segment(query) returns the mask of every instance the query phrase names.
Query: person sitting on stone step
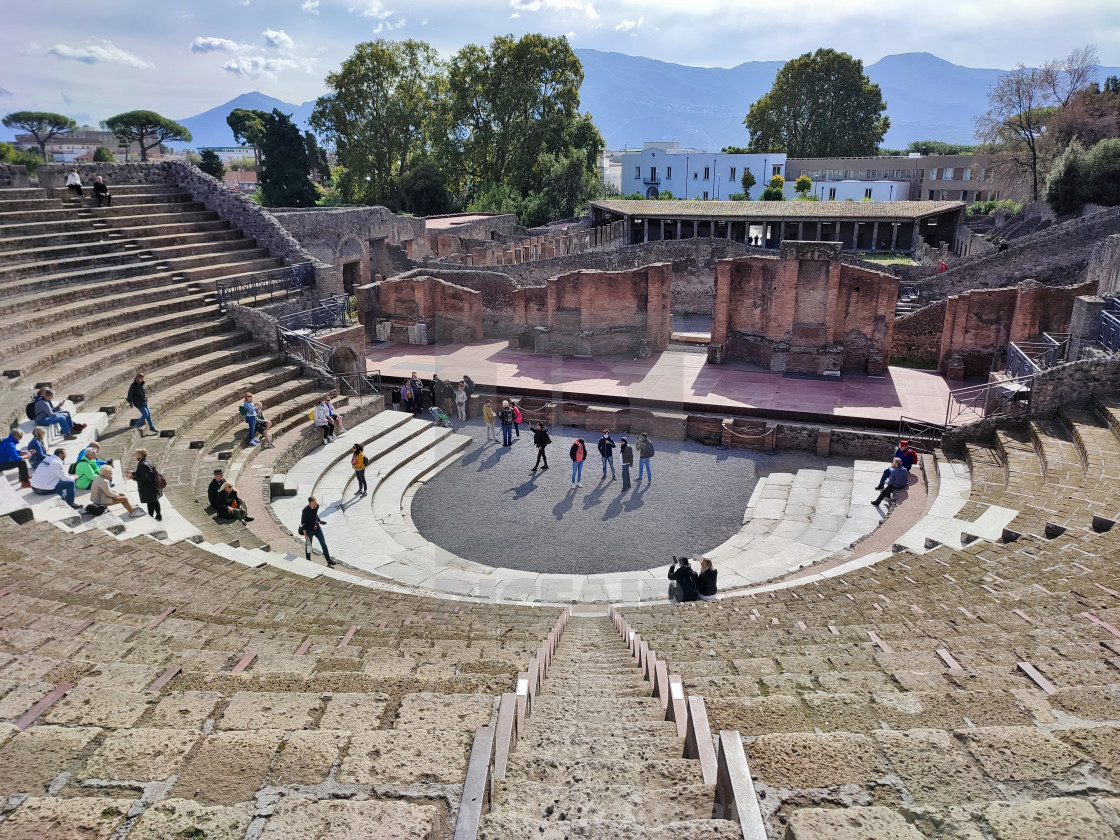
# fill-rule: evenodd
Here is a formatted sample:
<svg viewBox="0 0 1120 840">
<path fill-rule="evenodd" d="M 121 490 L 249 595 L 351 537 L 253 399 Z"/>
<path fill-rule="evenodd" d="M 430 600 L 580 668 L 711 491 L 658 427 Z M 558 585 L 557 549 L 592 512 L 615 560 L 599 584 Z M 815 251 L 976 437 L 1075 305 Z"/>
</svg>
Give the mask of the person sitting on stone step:
<svg viewBox="0 0 1120 840">
<path fill-rule="evenodd" d="M 233 485 L 227 481 L 223 485 L 217 497 L 218 504 L 216 509 L 219 517 L 225 519 L 232 519 L 247 522 L 253 521 L 253 517 L 249 517 L 247 508 L 244 503 L 239 497 Z"/>
<path fill-rule="evenodd" d="M 908 487 L 910 475 L 899 458 L 893 458 L 892 466 L 888 469 L 884 480 L 877 489 L 881 491 L 879 495 L 871 504 L 878 507 L 886 497 L 890 496 L 896 491 Z"/>
<path fill-rule="evenodd" d="M 35 400 L 35 425 L 44 426 L 57 425 L 64 436 L 68 436 L 81 432 L 86 428 L 85 424 L 74 423 L 72 416 L 69 412 L 62 410 L 62 402 L 56 405 L 52 402 L 54 395 L 53 389 L 47 388 L 42 390 L 42 399 Z"/>
<path fill-rule="evenodd" d="M 27 450 L 20 450 L 19 445 L 24 433 L 17 427 L 13 427 L 8 436 L 0 440 L 0 472 L 14 469 L 18 471 L 21 488 L 31 488 L 30 475 L 28 463 L 31 457 L 31 452 Z"/>
<path fill-rule="evenodd" d="M 263 405 L 261 401 L 256 401 L 254 405 L 257 413 L 257 429 L 265 445 L 263 449 L 271 449 L 275 447 L 270 435 L 270 429 L 272 425 L 272 421 L 266 419 L 263 412 Z"/>
<path fill-rule="evenodd" d="M 209 503 L 214 512 L 217 512 L 219 504 L 219 495 L 225 482 L 223 468 L 218 468 L 213 470 L 213 477 L 207 488 L 207 495 Z"/>
<path fill-rule="evenodd" d="M 146 511 L 141 508 L 135 508 L 124 493 L 115 493 L 112 489 L 111 485 L 113 474 L 113 466 L 106 464 L 100 468 L 90 487 L 91 492 L 90 503 L 107 507 L 119 503 L 125 508 L 131 518 L 138 518 L 146 515 Z"/>
<path fill-rule="evenodd" d="M 108 187 L 104 182 L 102 176 L 98 175 L 95 179 L 93 186 L 93 192 L 99 208 L 104 201 L 106 206 L 111 206 L 112 199 L 112 195 Z"/>
<path fill-rule="evenodd" d="M 699 597 L 697 586 L 697 575 L 690 565 L 687 557 L 678 558 L 674 556 L 668 571 L 668 579 L 673 582 L 670 586 L 669 599 L 673 602 L 678 603 L 696 601 Z"/>
<path fill-rule="evenodd" d="M 698 576 L 697 582 L 698 594 L 699 599 L 705 601 L 714 600 L 717 594 L 717 571 L 713 567 L 712 560 L 704 556 L 701 560 L 701 570 Z"/>
<path fill-rule="evenodd" d="M 27 448 L 30 454 L 29 466 L 33 471 L 45 459 L 48 453 L 46 447 L 46 428 L 37 426 L 32 431 L 32 439 L 29 443 Z"/>
<path fill-rule="evenodd" d="M 79 505 L 75 504 L 75 482 L 68 477 L 65 461 L 67 455 L 66 450 L 61 448 L 56 450 L 44 460 L 31 476 L 31 488 L 36 495 L 57 495 L 61 498 L 73 509 L 80 509 Z"/>
<path fill-rule="evenodd" d="M 75 480 L 77 489 L 82 490 L 90 489 L 95 478 L 100 474 L 100 470 L 103 466 L 111 465 L 111 461 L 101 460 L 97 458 L 101 446 L 94 440 L 80 453 L 75 468 Z"/>
<path fill-rule="evenodd" d="M 76 169 L 73 167 L 66 177 L 65 186 L 78 197 L 84 197 L 83 188 L 81 178 Z"/>
</svg>

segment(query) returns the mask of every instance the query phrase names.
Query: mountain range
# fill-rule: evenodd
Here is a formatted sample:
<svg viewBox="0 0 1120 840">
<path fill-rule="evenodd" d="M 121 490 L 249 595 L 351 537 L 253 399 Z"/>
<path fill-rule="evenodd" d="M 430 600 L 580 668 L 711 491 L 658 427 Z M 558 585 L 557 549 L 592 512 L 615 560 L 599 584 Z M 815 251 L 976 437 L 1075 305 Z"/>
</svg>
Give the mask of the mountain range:
<svg viewBox="0 0 1120 840">
<path fill-rule="evenodd" d="M 768 91 L 783 61 L 750 61 L 729 69 L 693 67 L 617 53 L 577 48 L 585 76 L 581 91 L 581 108 L 592 114 L 610 149 L 641 145 L 644 141 L 677 140 L 683 145 L 714 151 L 728 145 L 746 145 L 748 137 L 742 121 L 751 104 Z M 914 140 L 940 140 L 956 143 L 974 143 L 974 118 L 987 110 L 987 92 L 1004 70 L 963 67 L 924 52 L 888 56 L 864 68 L 869 78 L 881 87 L 892 125 L 883 142 L 884 147 L 902 148 Z M 228 146 L 236 144 L 224 119 L 233 108 L 277 110 L 290 114 L 304 130 L 315 102 L 293 104 L 252 91 L 198 115 L 178 119 L 193 132 L 192 146 Z M 1099 78 L 1120 74 L 1120 67 L 1101 67 Z"/>
</svg>

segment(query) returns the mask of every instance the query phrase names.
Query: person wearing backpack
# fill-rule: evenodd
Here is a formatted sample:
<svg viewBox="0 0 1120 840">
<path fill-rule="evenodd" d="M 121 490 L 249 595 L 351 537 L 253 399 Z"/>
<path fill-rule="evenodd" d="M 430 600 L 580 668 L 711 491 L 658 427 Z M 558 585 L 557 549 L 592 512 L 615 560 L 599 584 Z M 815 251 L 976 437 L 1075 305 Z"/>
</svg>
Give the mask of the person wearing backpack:
<svg viewBox="0 0 1120 840">
<path fill-rule="evenodd" d="M 352 454 L 351 465 L 355 471 L 355 475 L 358 485 L 358 497 L 364 497 L 368 494 L 366 477 L 365 475 L 366 463 L 363 446 L 357 443 L 352 446 Z"/>
<path fill-rule="evenodd" d="M 546 448 L 552 442 L 550 437 L 542 422 L 538 422 L 536 431 L 534 433 L 534 444 L 538 450 L 537 458 L 534 466 L 531 471 L 536 473 L 539 467 L 543 470 L 549 469 L 547 459 Z M 543 460 L 543 467 L 540 466 Z"/>
<path fill-rule="evenodd" d="M 65 436 L 81 432 L 86 428 L 86 424 L 78 424 L 74 422 L 70 413 L 61 409 L 61 404 L 55 405 L 51 402 L 54 395 L 53 389 L 45 388 L 42 392 L 42 398 L 35 400 L 27 406 L 27 410 L 35 413 L 32 418 L 37 425 L 42 426 L 57 425 Z"/>
<path fill-rule="evenodd" d="M 608 464 L 610 467 L 612 480 L 616 480 L 616 475 L 613 457 L 615 443 L 611 437 L 608 429 L 604 429 L 601 437 L 597 445 L 598 451 L 602 458 L 602 476 L 605 480 Z"/>
<path fill-rule="evenodd" d="M 136 481 L 139 493 L 140 502 L 146 505 L 148 513 L 158 521 L 162 521 L 161 507 L 159 499 L 162 494 L 158 484 L 163 482 L 162 477 L 148 459 L 148 453 L 146 449 L 141 448 L 136 450 L 135 455 L 137 463 L 133 470 L 126 471 L 125 476 Z"/>
<path fill-rule="evenodd" d="M 641 432 L 636 445 L 637 452 L 639 459 L 639 474 L 636 480 L 639 483 L 642 479 L 643 469 L 647 476 L 647 482 L 652 483 L 652 474 L 649 460 L 653 457 L 655 450 L 652 442 L 649 438 L 647 433 Z"/>
<path fill-rule="evenodd" d="M 502 446 L 512 446 L 513 442 L 513 437 L 514 413 L 510 405 L 509 401 L 503 401 L 502 408 L 499 412 L 498 416 L 501 424 L 503 440 Z"/>
<path fill-rule="evenodd" d="M 143 425 L 146 421 L 150 429 L 155 435 L 159 433 L 154 424 L 148 404 L 145 383 L 145 376 L 141 373 L 137 373 L 128 391 L 126 399 L 128 404 L 139 411 L 140 417 L 131 424 L 142 432 Z"/>
</svg>

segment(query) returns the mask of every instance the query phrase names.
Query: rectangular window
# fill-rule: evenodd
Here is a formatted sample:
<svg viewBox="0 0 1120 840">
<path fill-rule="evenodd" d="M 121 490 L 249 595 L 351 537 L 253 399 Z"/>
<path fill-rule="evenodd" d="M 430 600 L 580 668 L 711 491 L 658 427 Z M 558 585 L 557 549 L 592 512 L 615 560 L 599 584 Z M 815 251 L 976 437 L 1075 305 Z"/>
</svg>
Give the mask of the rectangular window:
<svg viewBox="0 0 1120 840">
<path fill-rule="evenodd" d="M 928 200 L 934 200 L 935 192 L 934 190 L 930 189 L 928 192 Z"/>
<path fill-rule="evenodd" d="M 938 168 L 930 168 L 930 174 L 929 179 L 932 181 L 938 179 Z"/>
<path fill-rule="evenodd" d="M 709 195 L 708 191 L 704 191 L 703 193 L 703 197 L 704 201 L 709 199 Z"/>
<path fill-rule="evenodd" d="M 945 168 L 943 174 L 943 180 L 953 180 L 955 175 L 955 168 Z"/>
<path fill-rule="evenodd" d="M 639 178 L 641 177 L 640 172 L 640 166 L 636 166 L 635 169 L 635 178 Z"/>
<path fill-rule="evenodd" d="M 671 167 L 667 167 L 666 170 L 666 179 L 672 180 L 672 171 Z"/>
<path fill-rule="evenodd" d="M 944 201 L 947 200 L 948 196 L 948 191 L 946 190 L 940 190 L 940 200 Z"/>
<path fill-rule="evenodd" d="M 872 188 L 866 188 L 864 198 L 867 199 L 871 199 L 872 197 Z"/>
<path fill-rule="evenodd" d="M 782 166 L 781 164 L 772 166 L 772 175 L 781 175 Z"/>
<path fill-rule="evenodd" d="M 704 170 L 704 174 L 703 179 L 707 181 L 708 180 L 710 180 L 710 168 L 705 166 Z"/>
<path fill-rule="evenodd" d="M 731 166 L 730 171 L 730 176 L 729 176 L 731 180 L 735 180 L 736 178 L 736 168 Z"/>
<path fill-rule="evenodd" d="M 697 180 L 698 178 L 698 173 L 696 172 L 693 173 L 694 180 Z"/>
<path fill-rule="evenodd" d="M 972 172 L 971 168 L 963 168 L 962 180 L 966 181 L 971 180 L 971 172 Z"/>
<path fill-rule="evenodd" d="M 986 172 L 985 168 L 980 168 L 978 175 L 978 180 L 982 181 L 985 180 Z"/>
<path fill-rule="evenodd" d="M 967 202 L 968 200 L 968 191 L 966 190 L 962 190 L 961 193 L 961 201 L 963 202 Z"/>
<path fill-rule="evenodd" d="M 829 194 L 828 196 L 829 200 L 836 200 L 836 189 L 837 188 L 833 187 L 829 189 Z"/>
</svg>

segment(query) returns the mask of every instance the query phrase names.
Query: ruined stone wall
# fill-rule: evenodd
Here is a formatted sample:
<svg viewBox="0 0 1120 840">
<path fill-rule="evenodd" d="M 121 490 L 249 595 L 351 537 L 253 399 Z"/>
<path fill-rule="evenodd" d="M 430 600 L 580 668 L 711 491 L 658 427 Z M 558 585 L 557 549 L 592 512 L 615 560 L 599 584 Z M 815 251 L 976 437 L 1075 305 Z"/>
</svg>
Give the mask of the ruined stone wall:
<svg viewBox="0 0 1120 840">
<path fill-rule="evenodd" d="M 405 279 L 388 280 L 362 286 L 357 290 L 358 304 L 368 335 L 373 339 L 415 344 L 446 343 L 466 343 L 481 339 L 483 334 L 482 296 L 479 292 L 427 276 L 418 276 Z"/>
<path fill-rule="evenodd" d="M 1107 237 L 1095 245 L 1090 257 L 1086 273 L 1086 281 L 1098 283 L 1098 294 L 1102 296 L 1113 295 L 1120 293 L 1120 234 L 1114 234 Z"/>
<path fill-rule="evenodd" d="M 394 279 L 407 279 L 415 277 L 430 276 L 480 293 L 483 307 L 483 332 L 486 337 L 508 338 L 517 334 L 521 329 L 514 321 L 512 295 L 518 284 L 509 274 L 502 270 L 430 264 L 398 275 Z"/>
<path fill-rule="evenodd" d="M 0 164 L 0 188 L 26 188 L 30 186 L 30 182 L 26 167 L 25 165 Z"/>
<path fill-rule="evenodd" d="M 842 319 L 832 333 L 831 340 L 841 342 L 844 348 L 843 365 L 849 368 L 862 368 L 878 374 L 883 373 L 893 346 L 894 311 L 898 296 L 898 279 L 887 273 L 865 269 L 841 263 L 838 307 L 834 315 Z"/>
<path fill-rule="evenodd" d="M 946 301 L 942 301 L 925 306 L 916 311 L 895 318 L 892 337 L 891 354 L 892 358 L 912 362 L 925 361 L 932 368 L 937 366 L 945 321 Z"/>
<path fill-rule="evenodd" d="M 1028 281 L 1020 285 L 1010 331 L 1010 340 L 1016 342 L 1038 337 L 1042 332 L 1055 333 L 1069 332 L 1074 301 L 1078 296 L 1096 294 L 1096 282 L 1090 282 L 1068 287 L 1050 287 Z"/>
<path fill-rule="evenodd" d="M 514 290 L 512 297 L 514 318 L 521 330 L 532 337 L 532 345 L 537 351 L 570 355 L 608 355 L 636 351 L 640 339 L 647 339 L 653 352 L 667 348 L 671 332 L 671 317 L 669 308 L 672 268 L 667 264 L 656 264 L 633 270 L 612 272 L 580 271 L 551 278 L 546 285 L 546 298 L 543 303 L 540 291 L 534 288 Z"/>
</svg>

